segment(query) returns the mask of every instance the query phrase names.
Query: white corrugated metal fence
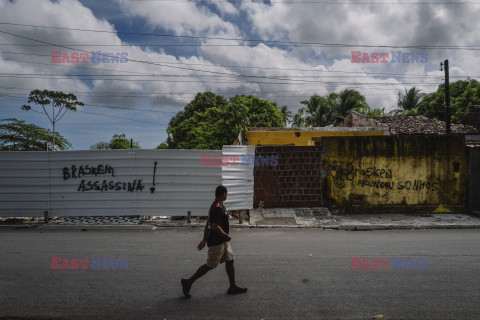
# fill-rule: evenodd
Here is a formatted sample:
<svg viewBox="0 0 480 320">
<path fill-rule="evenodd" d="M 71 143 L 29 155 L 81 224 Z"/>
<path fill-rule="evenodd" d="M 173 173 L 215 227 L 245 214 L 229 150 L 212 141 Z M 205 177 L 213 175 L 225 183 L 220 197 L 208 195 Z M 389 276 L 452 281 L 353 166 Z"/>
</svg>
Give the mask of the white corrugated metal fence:
<svg viewBox="0 0 480 320">
<path fill-rule="evenodd" d="M 62 151 L 52 152 L 0 152 L 0 216 L 43 216 L 44 211 L 49 211 L 49 216 L 105 216 L 128 215 L 185 215 L 188 210 L 194 215 L 207 215 L 209 207 L 214 198 L 214 191 L 217 185 L 225 183 L 229 191 L 229 198 L 225 203 L 228 210 L 253 208 L 253 168 L 228 166 L 223 166 L 204 160 L 222 157 L 222 150 L 149 150 L 135 149 L 129 150 Z M 226 146 L 223 152 L 229 155 L 252 151 L 244 146 Z"/>
</svg>

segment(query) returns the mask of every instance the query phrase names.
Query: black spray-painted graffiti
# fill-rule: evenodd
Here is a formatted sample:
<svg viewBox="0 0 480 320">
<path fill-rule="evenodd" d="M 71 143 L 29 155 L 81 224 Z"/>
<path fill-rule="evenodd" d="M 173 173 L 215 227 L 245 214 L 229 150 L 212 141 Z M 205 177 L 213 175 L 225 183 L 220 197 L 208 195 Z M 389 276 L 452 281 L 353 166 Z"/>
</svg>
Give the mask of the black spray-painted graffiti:
<svg viewBox="0 0 480 320">
<path fill-rule="evenodd" d="M 141 179 L 130 182 L 116 182 L 112 180 L 88 180 L 82 179 L 77 190 L 82 192 L 89 191 L 98 191 L 102 192 L 109 191 L 126 191 L 130 192 L 143 190 L 144 186 Z M 87 165 L 79 165 L 81 166 L 71 165 L 73 166 L 63 168 L 63 180 L 83 178 L 85 176 L 91 176 L 95 177 L 105 175 L 115 177 L 115 171 L 113 167 L 109 165 L 99 165 L 95 167 Z"/>
<path fill-rule="evenodd" d="M 393 178 L 392 170 L 387 168 L 378 168 L 374 166 L 363 169 L 355 168 L 352 164 L 348 164 L 345 168 L 340 165 L 330 165 L 326 168 L 330 176 L 331 176 L 336 187 L 341 188 L 345 188 L 345 181 L 352 181 L 353 183 L 354 178 L 359 177 L 360 179 L 357 184 L 357 186 L 381 189 L 398 190 L 411 190 L 416 191 L 427 190 L 436 191 L 439 187 L 439 182 L 431 182 L 419 180 L 409 180 L 391 181 Z M 372 181 L 366 178 L 377 178 L 376 180 Z M 388 179 L 388 181 L 378 180 L 380 179 Z"/>
<path fill-rule="evenodd" d="M 348 164 L 345 168 L 340 165 L 329 165 L 327 168 L 328 173 L 333 177 L 334 184 L 340 188 L 345 188 L 345 180 L 349 181 L 353 181 L 355 177 L 359 176 L 368 177 L 366 178 L 374 177 L 381 178 L 392 179 L 392 173 L 391 169 L 378 168 L 374 166 L 366 169 L 361 169 L 355 168 L 352 164 Z"/>
<path fill-rule="evenodd" d="M 155 160 L 154 167 L 153 180 L 153 184 L 151 188 L 150 189 L 151 193 L 154 193 L 155 189 L 155 179 L 156 171 L 157 163 Z"/>
<path fill-rule="evenodd" d="M 112 166 L 106 165 L 105 166 L 101 165 L 94 167 L 88 166 L 90 165 L 80 166 L 73 165 L 69 168 L 63 168 L 63 179 L 66 180 L 70 178 L 80 178 L 89 175 L 95 176 L 109 174 L 113 177 L 115 177 L 114 170 Z"/>
<path fill-rule="evenodd" d="M 386 189 L 394 190 L 394 182 L 385 182 L 377 180 L 378 181 L 359 180 L 358 182 L 358 186 L 364 187 L 367 186 L 375 188 Z"/>
</svg>

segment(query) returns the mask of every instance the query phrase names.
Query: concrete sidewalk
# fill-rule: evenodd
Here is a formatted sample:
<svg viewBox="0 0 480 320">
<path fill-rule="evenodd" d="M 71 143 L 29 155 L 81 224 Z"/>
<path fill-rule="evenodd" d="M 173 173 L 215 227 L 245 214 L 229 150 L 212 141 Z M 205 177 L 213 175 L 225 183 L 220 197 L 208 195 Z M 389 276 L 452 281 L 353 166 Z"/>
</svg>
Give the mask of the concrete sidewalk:
<svg viewBox="0 0 480 320">
<path fill-rule="evenodd" d="M 364 214 L 334 215 L 326 208 L 320 207 L 318 208 L 267 209 L 258 209 L 250 210 L 250 224 L 261 227 L 269 226 L 272 227 L 287 226 L 302 227 L 311 227 L 328 229 L 351 230 L 374 230 L 397 229 L 425 229 L 462 228 L 475 229 L 480 228 L 480 217 L 472 214 L 455 214 L 451 213 L 421 214 Z"/>
<path fill-rule="evenodd" d="M 315 228 L 358 231 L 363 230 L 410 229 L 480 229 L 480 216 L 469 214 L 437 213 L 428 215 L 424 214 L 365 214 L 333 215 L 327 208 L 318 207 L 316 208 L 262 209 L 250 209 L 250 219 L 241 224 L 235 219 L 230 220 L 230 228 Z M 206 220 L 202 219 L 192 219 L 190 224 L 186 219 L 175 219 L 145 220 L 137 219 L 137 223 L 133 224 L 131 219 L 125 224 L 118 223 L 104 224 L 80 223 L 70 225 L 62 224 L 61 221 L 52 220 L 47 224 L 40 222 L 27 222 L 12 224 L 0 224 L 0 228 L 28 228 L 81 230 L 94 229 L 108 229 L 112 228 L 126 230 L 154 230 L 158 228 L 204 228 Z"/>
</svg>

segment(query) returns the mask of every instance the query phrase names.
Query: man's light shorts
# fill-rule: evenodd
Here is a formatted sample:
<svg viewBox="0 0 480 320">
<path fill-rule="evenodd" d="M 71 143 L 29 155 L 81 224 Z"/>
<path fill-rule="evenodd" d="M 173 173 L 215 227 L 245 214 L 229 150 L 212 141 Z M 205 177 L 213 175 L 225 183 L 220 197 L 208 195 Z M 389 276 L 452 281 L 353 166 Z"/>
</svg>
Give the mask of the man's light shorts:
<svg viewBox="0 0 480 320">
<path fill-rule="evenodd" d="M 229 242 L 226 241 L 218 245 L 209 247 L 208 250 L 208 256 L 206 265 L 211 268 L 215 268 L 217 267 L 219 263 L 223 263 L 227 261 L 233 261 L 234 259 L 234 255 Z"/>
</svg>

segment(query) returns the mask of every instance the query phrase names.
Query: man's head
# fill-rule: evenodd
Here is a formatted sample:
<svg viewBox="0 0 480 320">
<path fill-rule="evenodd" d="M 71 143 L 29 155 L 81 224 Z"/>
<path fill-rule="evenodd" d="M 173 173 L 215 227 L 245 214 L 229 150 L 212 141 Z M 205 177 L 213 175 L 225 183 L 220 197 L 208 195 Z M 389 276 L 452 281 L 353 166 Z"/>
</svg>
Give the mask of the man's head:
<svg viewBox="0 0 480 320">
<path fill-rule="evenodd" d="M 222 202 L 226 200 L 227 198 L 227 189 L 225 186 L 221 185 L 220 185 L 216 188 L 215 192 L 215 196 L 217 200 Z"/>
</svg>

